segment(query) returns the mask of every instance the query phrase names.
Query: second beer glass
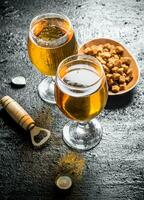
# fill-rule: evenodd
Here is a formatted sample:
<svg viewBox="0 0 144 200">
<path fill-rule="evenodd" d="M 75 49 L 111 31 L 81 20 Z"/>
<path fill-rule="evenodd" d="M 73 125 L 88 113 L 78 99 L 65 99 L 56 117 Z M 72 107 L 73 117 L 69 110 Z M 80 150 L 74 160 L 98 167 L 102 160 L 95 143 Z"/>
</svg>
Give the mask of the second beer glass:
<svg viewBox="0 0 144 200">
<path fill-rule="evenodd" d="M 40 72 L 48 77 L 43 80 L 39 85 L 38 89 L 40 97 L 45 101 L 51 103 L 55 103 L 54 94 L 54 77 L 56 73 L 57 68 L 60 62 L 65 58 L 76 53 L 78 48 L 73 29 L 70 21 L 66 16 L 58 14 L 52 13 L 46 13 L 48 14 L 43 14 L 38 16 L 33 19 L 30 25 L 28 43 L 28 51 L 29 57 L 32 63 Z"/>
<path fill-rule="evenodd" d="M 102 129 L 99 122 L 95 118 L 103 109 L 106 105 L 108 94 L 107 84 L 106 79 L 103 68 L 96 58 L 86 55 L 75 55 L 67 58 L 61 62 L 58 68 L 57 72 L 55 90 L 55 95 L 57 104 L 59 108 L 69 119 L 74 120 L 69 122 L 64 126 L 63 133 L 63 138 L 66 143 L 71 147 L 80 150 L 88 150 L 92 148 L 97 145 L 100 141 L 102 137 Z"/>
</svg>

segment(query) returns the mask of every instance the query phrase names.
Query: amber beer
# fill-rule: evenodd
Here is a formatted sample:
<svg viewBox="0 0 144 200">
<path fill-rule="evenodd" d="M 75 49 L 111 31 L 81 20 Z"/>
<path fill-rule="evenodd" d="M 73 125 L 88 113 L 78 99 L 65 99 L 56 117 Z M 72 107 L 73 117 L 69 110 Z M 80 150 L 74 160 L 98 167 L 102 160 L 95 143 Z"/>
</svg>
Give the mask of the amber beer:
<svg viewBox="0 0 144 200">
<path fill-rule="evenodd" d="M 89 62 L 84 61 L 84 63 L 81 62 L 83 61 L 76 61 L 75 63 L 71 62 L 68 64 L 62 67 L 59 74 L 60 80 L 57 78 L 55 89 L 55 95 L 57 104 L 61 111 L 69 118 L 73 120 L 82 121 L 88 121 L 92 119 L 100 113 L 105 106 L 106 105 L 107 97 L 107 88 L 106 79 L 104 75 L 101 79 L 100 76 L 100 72 L 98 66 Z"/>
<path fill-rule="evenodd" d="M 77 53 L 77 43 L 75 37 L 74 32 L 69 21 L 65 19 L 54 17 L 49 17 L 51 18 L 43 17 L 45 18 L 36 19 L 32 21 L 29 34 L 28 43 L 28 50 L 29 56 L 31 61 L 34 65 L 42 74 L 50 76 L 55 76 L 57 68 L 60 62 L 65 58 L 76 53 Z"/>
</svg>

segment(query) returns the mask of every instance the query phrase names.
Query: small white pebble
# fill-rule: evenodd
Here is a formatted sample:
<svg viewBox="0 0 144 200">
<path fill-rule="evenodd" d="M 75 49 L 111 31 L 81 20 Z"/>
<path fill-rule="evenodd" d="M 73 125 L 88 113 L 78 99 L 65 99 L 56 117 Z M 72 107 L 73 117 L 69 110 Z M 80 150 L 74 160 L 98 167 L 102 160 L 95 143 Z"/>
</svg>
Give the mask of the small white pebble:
<svg viewBox="0 0 144 200">
<path fill-rule="evenodd" d="M 25 77 L 21 76 L 19 76 L 12 78 L 11 81 L 14 85 L 21 86 L 25 86 L 26 85 L 26 81 Z"/>
</svg>

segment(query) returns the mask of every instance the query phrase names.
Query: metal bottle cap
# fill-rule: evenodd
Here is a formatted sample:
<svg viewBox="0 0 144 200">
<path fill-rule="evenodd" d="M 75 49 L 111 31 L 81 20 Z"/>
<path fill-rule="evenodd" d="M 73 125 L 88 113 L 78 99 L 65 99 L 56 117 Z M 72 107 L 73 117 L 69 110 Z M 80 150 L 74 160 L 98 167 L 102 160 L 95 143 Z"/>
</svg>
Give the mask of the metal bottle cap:
<svg viewBox="0 0 144 200">
<path fill-rule="evenodd" d="M 72 185 L 72 179 L 68 176 L 64 176 L 66 175 L 62 176 L 59 176 L 56 180 L 56 182 L 55 182 L 58 188 L 63 189 L 65 190 L 70 188 Z"/>
</svg>

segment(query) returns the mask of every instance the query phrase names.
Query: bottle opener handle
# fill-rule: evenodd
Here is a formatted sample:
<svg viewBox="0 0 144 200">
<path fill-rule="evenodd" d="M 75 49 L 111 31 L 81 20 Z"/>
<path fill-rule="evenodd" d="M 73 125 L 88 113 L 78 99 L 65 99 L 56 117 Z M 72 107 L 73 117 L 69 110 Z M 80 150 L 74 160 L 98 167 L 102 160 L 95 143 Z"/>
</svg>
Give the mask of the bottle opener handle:
<svg viewBox="0 0 144 200">
<path fill-rule="evenodd" d="M 10 97 L 9 96 L 5 96 L 1 99 L 1 103 L 3 107 L 8 113 L 20 126 L 26 130 L 28 130 L 32 127 L 35 126 L 35 122 L 34 121 L 24 109 L 14 100 Z"/>
</svg>

